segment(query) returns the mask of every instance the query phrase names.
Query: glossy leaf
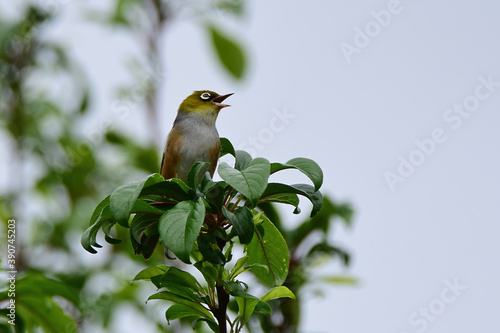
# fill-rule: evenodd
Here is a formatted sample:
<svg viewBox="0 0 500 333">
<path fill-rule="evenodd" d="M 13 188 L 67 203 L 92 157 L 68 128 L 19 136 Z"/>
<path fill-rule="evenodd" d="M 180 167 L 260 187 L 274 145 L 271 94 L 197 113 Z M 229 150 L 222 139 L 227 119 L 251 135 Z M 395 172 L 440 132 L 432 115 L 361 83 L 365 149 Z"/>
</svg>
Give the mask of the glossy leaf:
<svg viewBox="0 0 500 333">
<path fill-rule="evenodd" d="M 121 225 L 127 228 L 129 227 L 128 222 L 129 217 L 133 206 L 140 193 L 139 186 L 140 188 L 141 182 L 137 183 L 134 183 L 121 186 L 114 191 L 111 195 L 110 200 L 110 204 L 111 212 L 115 220 Z"/>
<path fill-rule="evenodd" d="M 310 216 L 312 217 L 316 215 L 322 207 L 323 199 L 321 192 L 315 191 L 313 186 L 305 184 L 299 184 L 289 185 L 278 183 L 269 183 L 266 189 L 262 195 L 261 200 L 265 201 L 267 197 L 282 193 L 293 193 L 298 194 L 304 196 L 310 200 L 313 205 L 312 211 Z"/>
<path fill-rule="evenodd" d="M 185 183 L 180 180 L 174 178 L 156 183 L 142 190 L 141 196 L 152 195 L 152 194 L 164 196 L 166 202 L 177 202 L 187 200 L 191 198 L 188 194 L 189 188 Z"/>
<path fill-rule="evenodd" d="M 203 259 L 213 264 L 218 265 L 224 265 L 226 261 L 224 255 L 215 243 L 215 238 L 213 235 L 203 234 L 198 235 L 198 243 L 197 241 L 199 251 L 203 255 Z"/>
<path fill-rule="evenodd" d="M 114 238 L 111 234 L 111 229 L 115 226 L 116 222 L 115 221 L 110 219 L 111 220 L 108 220 L 104 221 L 101 228 L 105 235 L 105 241 L 111 244 L 117 244 L 121 243 L 121 240 L 119 239 Z"/>
<path fill-rule="evenodd" d="M 229 220 L 233 227 L 235 229 L 241 244 L 249 244 L 253 237 L 255 228 L 254 223 L 252 211 L 247 207 L 242 206 L 235 209 L 234 212 L 231 212 L 223 206 L 223 213 L 225 217 Z"/>
<path fill-rule="evenodd" d="M 210 286 L 215 287 L 215 283 L 218 277 L 218 272 L 216 268 L 210 263 L 205 261 L 200 261 L 194 264 L 194 265 L 202 274 L 207 282 Z"/>
<path fill-rule="evenodd" d="M 103 208 L 109 205 L 110 195 L 109 195 L 99 203 L 95 209 L 92 215 L 90 220 L 89 225 L 92 225 L 100 218 Z"/>
<path fill-rule="evenodd" d="M 255 265 L 251 270 L 258 279 L 266 286 L 272 287 L 282 285 L 288 275 L 289 255 L 287 246 L 283 237 L 277 228 L 264 216 L 262 216 L 263 221 L 261 225 L 265 232 L 264 235 L 256 229 L 254 237 L 246 249 L 248 257 L 248 265 Z"/>
<path fill-rule="evenodd" d="M 93 247 L 101 248 L 102 246 L 98 244 L 96 240 L 98 231 L 102 226 L 105 222 L 113 218 L 108 203 L 102 209 L 99 215 L 93 225 L 86 229 L 81 238 L 81 245 L 89 252 L 94 254 L 98 252 Z"/>
<path fill-rule="evenodd" d="M 220 138 L 220 157 L 224 156 L 227 154 L 229 154 L 233 156 L 233 157 L 237 157 L 236 156 L 235 150 L 231 142 L 226 138 L 222 138 L 224 137 Z"/>
<path fill-rule="evenodd" d="M 224 289 L 231 295 L 239 297 L 256 299 L 256 297 L 247 293 L 248 288 L 247 284 L 240 281 L 223 281 Z"/>
<path fill-rule="evenodd" d="M 243 170 L 244 169 L 251 163 L 252 159 L 251 155 L 245 151 L 240 150 L 236 150 L 235 155 L 236 160 L 235 163 L 235 169 L 239 170 Z"/>
<path fill-rule="evenodd" d="M 193 330 L 196 330 L 196 326 L 198 322 L 205 322 L 214 333 L 219 333 L 219 326 L 214 320 L 210 320 L 205 318 L 201 318 L 192 322 L 192 326 Z"/>
<path fill-rule="evenodd" d="M 142 238 L 147 230 L 151 227 L 158 223 L 159 217 L 160 216 L 145 214 L 137 214 L 132 221 L 130 225 L 130 231 L 132 236 L 138 243 L 142 243 Z"/>
<path fill-rule="evenodd" d="M 187 185 L 194 189 L 197 188 L 198 185 L 203 175 L 204 174 L 208 168 L 207 166 L 211 163 L 205 162 L 203 162 L 199 161 L 194 164 L 190 170 L 187 176 Z M 202 173 L 201 175 L 199 174 Z"/>
<path fill-rule="evenodd" d="M 199 317 L 200 317 L 200 313 L 196 310 L 191 307 L 184 305 L 178 304 L 176 304 L 169 307 L 166 312 L 165 315 L 168 323 L 170 323 L 170 320 L 174 320 L 176 319 L 194 317 L 194 319 L 193 320 Z"/>
<path fill-rule="evenodd" d="M 164 275 L 165 271 L 169 269 L 169 267 L 160 265 L 157 266 L 149 267 L 143 270 L 136 275 L 132 281 L 143 280 L 151 280 L 152 277 Z"/>
<path fill-rule="evenodd" d="M 131 211 L 131 213 L 142 213 L 158 215 L 158 216 L 163 214 L 164 212 L 163 210 L 159 209 L 154 206 L 149 204 L 141 199 L 137 199 L 135 202 Z"/>
<path fill-rule="evenodd" d="M 260 298 L 260 300 L 265 302 L 276 299 L 285 297 L 287 298 L 296 299 L 296 298 L 292 291 L 285 286 L 279 286 L 270 290 Z"/>
<path fill-rule="evenodd" d="M 169 267 L 169 268 L 162 277 L 162 281 L 176 281 L 174 282 L 189 288 L 194 291 L 198 291 L 202 289 L 195 277 L 188 272 L 179 269 L 175 267 Z"/>
<path fill-rule="evenodd" d="M 153 174 L 139 182 L 125 185 L 118 188 L 110 195 L 110 208 L 114 218 L 119 224 L 127 228 L 129 227 L 128 222 L 131 213 L 135 203 L 142 191 L 144 187 L 148 187 L 160 182 L 164 179 L 158 174 Z"/>
<path fill-rule="evenodd" d="M 260 199 L 258 203 L 273 202 L 291 205 L 295 207 L 294 214 L 299 214 L 301 210 L 300 210 L 299 206 L 300 200 L 297 195 L 298 194 L 292 193 L 275 193 L 277 194 L 268 195 L 263 198 Z"/>
<path fill-rule="evenodd" d="M 244 267 L 248 259 L 248 257 L 246 256 L 244 256 L 237 260 L 237 261 L 235 264 L 235 265 L 231 271 L 229 278 L 231 280 L 235 279 L 238 275 L 249 269 Z"/>
<path fill-rule="evenodd" d="M 170 301 L 176 304 L 180 304 L 189 307 L 195 311 L 201 316 L 205 318 L 213 321 L 214 320 L 210 312 L 201 305 L 191 300 L 167 291 L 163 291 L 152 295 L 147 300 L 165 300 Z"/>
<path fill-rule="evenodd" d="M 266 315 L 270 315 L 272 314 L 272 310 L 271 306 L 267 303 L 265 302 L 259 301 L 254 310 L 255 313 L 260 313 Z"/>
<path fill-rule="evenodd" d="M 249 163 L 248 166 L 241 170 L 234 169 L 224 162 L 219 165 L 218 172 L 222 179 L 224 180 L 237 191 L 244 195 L 254 206 L 266 188 L 270 172 L 270 162 L 263 158 L 256 158 Z"/>
<path fill-rule="evenodd" d="M 160 217 L 159 225 L 160 239 L 165 243 L 166 247 L 170 250 L 180 259 L 186 263 L 190 263 L 189 257 L 195 241 L 199 233 L 205 217 L 205 206 L 203 199 L 199 198 L 196 203 L 192 201 L 184 201 L 179 203 Z"/>
<path fill-rule="evenodd" d="M 236 300 L 238 305 L 238 314 L 242 323 L 246 324 L 254 312 L 256 306 L 259 302 L 259 299 L 255 298 L 249 298 L 235 297 Z"/>
<path fill-rule="evenodd" d="M 321 186 L 323 182 L 323 174 L 322 170 L 316 162 L 310 159 L 304 158 L 294 158 L 283 164 L 281 163 L 271 163 L 271 174 L 276 172 L 280 170 L 293 168 L 299 170 L 304 174 L 313 182 L 315 191 L 318 191 Z"/>
</svg>

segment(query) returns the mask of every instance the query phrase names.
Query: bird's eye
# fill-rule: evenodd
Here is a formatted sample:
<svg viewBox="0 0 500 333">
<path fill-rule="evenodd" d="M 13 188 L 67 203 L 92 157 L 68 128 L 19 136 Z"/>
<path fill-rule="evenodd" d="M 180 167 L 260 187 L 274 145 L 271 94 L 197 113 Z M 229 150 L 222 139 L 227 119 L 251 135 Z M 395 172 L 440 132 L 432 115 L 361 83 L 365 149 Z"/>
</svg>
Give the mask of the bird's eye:
<svg viewBox="0 0 500 333">
<path fill-rule="evenodd" d="M 210 95 L 211 97 L 210 93 L 204 92 L 206 93 L 203 93 L 200 97 L 202 98 L 200 99 L 207 100 L 210 98 Z"/>
</svg>

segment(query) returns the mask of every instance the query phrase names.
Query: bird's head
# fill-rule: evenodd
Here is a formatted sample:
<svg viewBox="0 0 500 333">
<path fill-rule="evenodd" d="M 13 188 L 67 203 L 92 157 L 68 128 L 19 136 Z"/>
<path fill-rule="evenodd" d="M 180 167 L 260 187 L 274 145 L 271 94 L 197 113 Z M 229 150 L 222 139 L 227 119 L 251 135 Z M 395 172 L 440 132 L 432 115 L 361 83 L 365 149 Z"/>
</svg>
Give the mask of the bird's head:
<svg viewBox="0 0 500 333">
<path fill-rule="evenodd" d="M 225 99 L 233 94 L 220 95 L 212 91 L 206 90 L 200 91 L 195 91 L 182 102 L 179 108 L 178 112 L 188 114 L 196 114 L 202 116 L 208 120 L 214 123 L 220 110 L 231 105 L 223 104 L 222 103 Z"/>
</svg>

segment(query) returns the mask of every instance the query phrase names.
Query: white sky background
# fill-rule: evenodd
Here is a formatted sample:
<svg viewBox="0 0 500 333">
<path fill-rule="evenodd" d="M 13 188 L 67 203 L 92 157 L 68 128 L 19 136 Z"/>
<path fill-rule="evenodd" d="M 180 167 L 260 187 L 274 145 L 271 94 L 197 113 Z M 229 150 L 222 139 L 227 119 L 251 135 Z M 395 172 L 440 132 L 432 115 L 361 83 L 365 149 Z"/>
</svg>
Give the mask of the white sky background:
<svg viewBox="0 0 500 333">
<path fill-rule="evenodd" d="M 298 155 L 317 160 L 325 172 L 324 192 L 341 201 L 351 201 L 356 210 L 354 229 L 336 231 L 335 237 L 353 253 L 353 263 L 348 273 L 361 279 L 359 287 L 329 287 L 325 298 L 307 301 L 301 333 L 334 332 L 348 333 L 361 332 L 407 333 L 420 332 L 499 332 L 498 314 L 500 294 L 499 196 L 500 88 L 500 3 L 489 0 L 441 2 L 401 0 L 389 23 L 375 32 L 368 45 L 352 56 L 349 63 L 339 47 L 342 42 L 354 45 L 355 28 L 377 27 L 372 11 L 378 12 L 391 6 L 392 1 L 339 1 L 249 1 L 247 17 L 240 23 L 224 16 L 219 17 L 220 27 L 230 27 L 244 42 L 251 61 L 248 76 L 244 83 L 235 83 L 222 72 L 211 52 L 203 29 L 187 20 L 179 20 L 170 25 L 163 46 L 166 75 L 162 86 L 162 134 L 169 132 L 178 104 L 194 89 L 210 89 L 221 93 L 236 92 L 227 100 L 233 107 L 223 110 L 218 121 L 219 133 L 241 147 L 249 149 L 248 138 L 254 136 L 266 139 L 265 128 L 272 128 L 276 110 L 294 115 L 287 125 L 256 151 L 259 156 L 283 162 Z M 82 8 L 106 5 L 97 0 L 80 2 L 64 0 L 59 2 L 63 15 L 50 34 L 67 45 L 88 72 L 97 97 L 93 106 L 96 118 L 87 125 L 89 131 L 105 119 L 110 119 L 131 130 L 137 128 L 141 116 L 118 119 L 112 109 L 114 86 L 130 80 L 125 65 L 129 53 L 137 51 L 131 41 L 118 31 L 87 23 L 82 17 Z M 424 156 L 422 163 L 392 191 L 384 178 L 386 171 L 397 174 L 401 156 L 407 160 Z M 460 126 L 443 118 L 449 108 L 467 101 L 475 111 L 467 113 Z M 417 152 L 416 140 L 427 142 L 435 129 L 440 129 L 445 141 L 437 144 L 429 156 Z M 467 287 L 453 293 L 445 281 Z M 480 77 L 499 83 L 480 87 Z M 321 271 L 339 274 L 337 265 Z M 307 215 L 305 204 L 301 218 L 289 215 L 294 222 Z M 428 318 L 418 312 L 430 307 Z M 293 172 L 285 179 L 295 183 Z"/>
</svg>

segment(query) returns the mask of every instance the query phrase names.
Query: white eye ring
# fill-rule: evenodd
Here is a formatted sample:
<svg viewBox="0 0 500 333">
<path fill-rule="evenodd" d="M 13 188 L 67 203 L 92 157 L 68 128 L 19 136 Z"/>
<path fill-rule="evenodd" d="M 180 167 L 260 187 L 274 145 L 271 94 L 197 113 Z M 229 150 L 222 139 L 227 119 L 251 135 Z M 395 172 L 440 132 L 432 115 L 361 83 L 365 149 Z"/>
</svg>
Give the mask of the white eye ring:
<svg viewBox="0 0 500 333">
<path fill-rule="evenodd" d="M 207 100 L 209 99 L 211 95 L 210 94 L 205 92 L 205 94 L 204 92 L 201 96 L 200 95 L 201 99 Z"/>
</svg>

